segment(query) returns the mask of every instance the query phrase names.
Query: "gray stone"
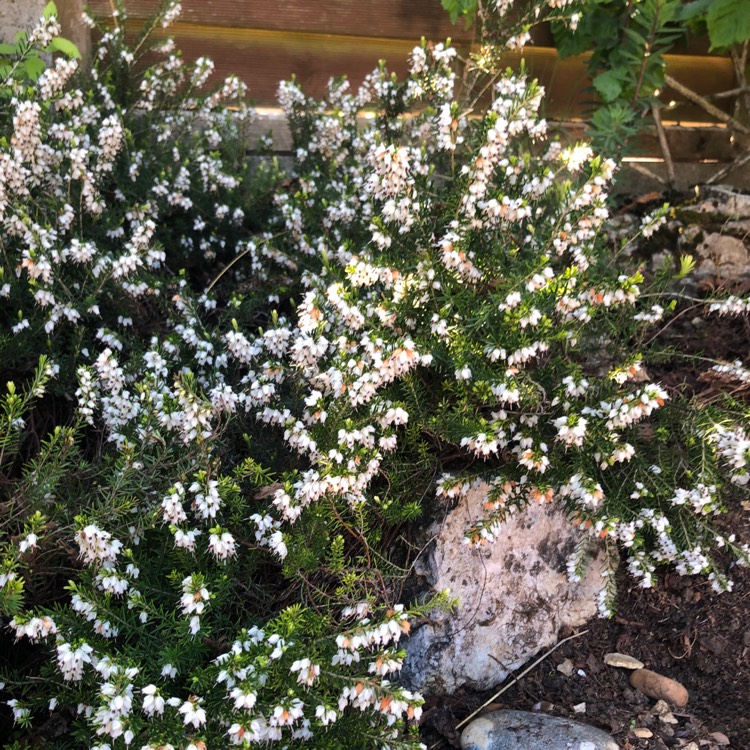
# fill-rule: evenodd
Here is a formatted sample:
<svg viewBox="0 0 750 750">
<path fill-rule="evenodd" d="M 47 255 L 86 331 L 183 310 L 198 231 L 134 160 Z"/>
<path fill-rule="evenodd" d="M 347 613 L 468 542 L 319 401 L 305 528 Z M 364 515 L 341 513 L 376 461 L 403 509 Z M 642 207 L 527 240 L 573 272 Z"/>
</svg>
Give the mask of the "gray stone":
<svg viewBox="0 0 750 750">
<path fill-rule="evenodd" d="M 604 663 L 610 666 L 633 670 L 641 669 L 645 666 L 643 662 L 629 655 L 615 652 L 611 652 L 604 656 Z"/>
<path fill-rule="evenodd" d="M 464 730 L 461 736 L 461 749 L 466 750 L 619 750 L 619 746 L 607 733 L 602 730 L 563 718 L 528 712 L 511 710 L 501 710 L 487 714 L 470 723 Z"/>
<path fill-rule="evenodd" d="M 449 590 L 460 602 L 456 611 L 436 616 L 414 632 L 406 645 L 407 656 L 400 680 L 407 688 L 434 693 L 449 693 L 464 685 L 484 691 L 498 684 L 540 651 L 557 643 L 560 628 L 578 628 L 597 614 L 597 596 L 603 587 L 604 556 L 593 558 L 580 584 L 568 581 L 566 565 L 582 534 L 554 504 L 533 503 L 522 511 L 509 514 L 496 541 L 479 548 L 467 546 L 463 541 L 467 528 L 484 516 L 483 505 L 489 487 L 482 485 L 469 491 L 441 524 L 436 524 L 427 531 L 435 541 L 426 555 L 419 571 L 435 591 Z"/>
<path fill-rule="evenodd" d="M 715 275 L 724 281 L 737 281 L 750 276 L 750 255 L 744 242 L 740 239 L 727 235 L 711 233 L 706 235 L 701 243 L 696 246 L 695 252 L 698 263 L 698 275 Z"/>
<path fill-rule="evenodd" d="M 695 211 L 703 213 L 714 213 L 737 219 L 750 218 L 750 195 L 735 190 L 729 186 L 722 185 L 706 186 L 701 188 L 701 201 L 691 208 Z"/>
<path fill-rule="evenodd" d="M 16 33 L 20 31 L 29 32 L 39 19 L 46 4 L 45 0 L 0 0 L 0 41 L 7 43 L 14 43 Z"/>
</svg>

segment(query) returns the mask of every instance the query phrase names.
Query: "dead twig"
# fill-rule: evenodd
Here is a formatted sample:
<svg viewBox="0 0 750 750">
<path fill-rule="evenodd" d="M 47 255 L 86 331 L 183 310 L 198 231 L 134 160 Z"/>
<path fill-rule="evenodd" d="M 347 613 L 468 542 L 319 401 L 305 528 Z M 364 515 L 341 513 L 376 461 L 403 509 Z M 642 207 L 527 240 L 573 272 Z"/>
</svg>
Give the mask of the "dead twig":
<svg viewBox="0 0 750 750">
<path fill-rule="evenodd" d="M 658 138 L 665 163 L 667 171 L 668 182 L 670 187 L 674 188 L 676 179 L 674 166 L 665 130 L 662 123 L 660 111 L 658 106 L 655 102 L 651 102 L 651 108 L 652 116 L 656 127 Z"/>
<path fill-rule="evenodd" d="M 629 168 L 638 173 L 656 181 L 663 185 L 667 185 L 667 181 L 664 178 L 641 165 L 634 162 L 627 162 L 626 165 Z"/>
<path fill-rule="evenodd" d="M 750 92 L 750 87 L 743 86 L 712 94 L 706 95 L 706 99 L 718 99 L 731 98 L 731 97 Z"/>
<path fill-rule="evenodd" d="M 492 703 L 501 695 L 527 674 L 556 650 L 565 643 L 589 633 L 588 629 L 574 634 L 560 641 L 554 646 L 513 679 L 513 680 L 503 687 L 470 715 L 456 725 L 456 731 L 466 724 L 491 703 Z"/>
<path fill-rule="evenodd" d="M 708 179 L 706 181 L 706 185 L 715 184 L 737 169 L 750 162 L 750 150 L 747 150 L 743 156 L 732 161 Z"/>
<path fill-rule="evenodd" d="M 737 131 L 750 136 L 750 128 L 744 125 L 733 117 L 725 113 L 705 98 L 685 86 L 669 75 L 665 73 L 665 83 L 686 98 L 699 106 L 714 117 L 730 126 Z"/>
</svg>

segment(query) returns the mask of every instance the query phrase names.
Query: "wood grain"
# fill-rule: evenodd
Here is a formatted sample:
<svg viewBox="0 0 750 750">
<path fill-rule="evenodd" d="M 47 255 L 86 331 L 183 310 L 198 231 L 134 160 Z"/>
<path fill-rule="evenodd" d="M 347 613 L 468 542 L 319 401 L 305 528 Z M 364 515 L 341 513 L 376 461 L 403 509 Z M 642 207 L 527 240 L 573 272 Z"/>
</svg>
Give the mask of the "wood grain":
<svg viewBox="0 0 750 750">
<path fill-rule="evenodd" d="M 382 58 L 400 77 L 406 73 L 408 54 L 421 36 L 439 40 L 451 35 L 462 54 L 469 54 L 472 34 L 460 24 L 453 27 L 438 0 L 323 0 L 287 0 L 281 4 L 247 0 L 182 0 L 183 16 L 169 31 L 188 61 L 204 55 L 215 60 L 218 76 L 236 73 L 248 83 L 254 103 L 265 106 L 275 105 L 278 82 L 295 75 L 308 95 L 321 98 L 331 77 L 346 75 L 356 88 Z M 586 70 L 586 56 L 560 60 L 550 44 L 549 29 L 541 28 L 535 45 L 527 46 L 523 55 L 529 72 L 545 86 L 544 115 L 559 120 L 586 118 L 598 104 Z M 688 54 L 666 55 L 668 73 L 702 95 L 732 88 L 736 79 L 730 58 Z M 664 96 L 673 97 L 674 107 L 663 113 L 663 119 L 711 123 L 711 117 L 670 90 Z M 158 4 L 158 0 L 127 0 L 131 28 L 138 29 Z M 105 15 L 110 12 L 109 0 L 93 0 L 92 9 Z M 521 54 L 507 54 L 504 63 L 517 68 Z M 721 103 L 729 107 L 729 99 Z"/>
<path fill-rule="evenodd" d="M 264 2 L 260 0 L 182 0 L 181 22 L 229 27 L 262 29 L 284 31 L 305 31 L 317 33 L 418 40 L 422 37 L 438 40 L 450 37 L 454 40 L 470 40 L 474 32 L 465 30 L 463 24 L 452 25 L 439 0 L 322 0 L 284 0 L 280 2 Z M 133 19 L 147 19 L 158 6 L 157 0 L 127 0 L 128 15 Z M 90 3 L 92 10 L 101 15 L 107 15 L 111 12 L 108 0 L 95 0 Z"/>
</svg>

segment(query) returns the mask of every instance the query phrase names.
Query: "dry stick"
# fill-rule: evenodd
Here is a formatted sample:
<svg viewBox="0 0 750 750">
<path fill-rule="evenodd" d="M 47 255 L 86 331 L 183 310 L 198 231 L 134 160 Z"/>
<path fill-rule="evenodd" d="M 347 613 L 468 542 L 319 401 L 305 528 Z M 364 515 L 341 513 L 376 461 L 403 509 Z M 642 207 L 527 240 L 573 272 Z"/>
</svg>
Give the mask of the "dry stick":
<svg viewBox="0 0 750 750">
<path fill-rule="evenodd" d="M 699 106 L 719 120 L 729 125 L 736 130 L 745 134 L 750 135 L 750 128 L 744 125 L 718 108 L 706 99 L 685 86 L 669 75 L 665 73 L 665 83 L 691 101 Z"/>
<path fill-rule="evenodd" d="M 628 162 L 626 166 L 636 172 L 648 178 L 656 181 L 663 185 L 667 183 L 667 182 L 664 178 L 639 164 L 634 162 Z"/>
<path fill-rule="evenodd" d="M 750 151 L 749 149 L 742 157 L 733 161 L 728 164 L 718 172 L 705 181 L 708 186 L 709 185 L 714 184 L 725 177 L 732 172 L 750 162 Z"/>
<path fill-rule="evenodd" d="M 731 89 L 706 96 L 707 99 L 720 99 L 727 98 L 750 92 L 750 87 L 745 86 Z"/>
<path fill-rule="evenodd" d="M 738 85 L 743 89 L 738 96 L 735 102 L 734 115 L 736 118 L 740 118 L 742 113 L 742 105 L 744 101 L 746 113 L 750 113 L 750 94 L 748 90 L 745 72 L 746 71 L 748 54 L 750 46 L 746 39 L 738 53 L 736 45 L 731 48 L 731 55 L 735 71 L 735 75 Z"/>
<path fill-rule="evenodd" d="M 205 291 L 205 293 L 209 293 L 227 271 L 240 260 L 253 250 L 283 235 L 285 232 L 281 232 L 269 237 L 265 238 L 256 244 L 251 240 L 248 247 L 229 262 L 219 273 L 210 284 Z"/>
<path fill-rule="evenodd" d="M 668 181 L 670 187 L 675 189 L 675 171 L 665 131 L 662 122 L 659 108 L 655 102 L 651 102 L 651 109 L 652 115 L 656 128 L 661 150 L 664 158 L 667 171 Z"/>
<path fill-rule="evenodd" d="M 560 641 L 552 648 L 543 655 L 517 676 L 509 683 L 505 685 L 495 694 L 471 714 L 455 726 L 457 731 L 459 729 L 473 718 L 488 705 L 493 702 L 500 696 L 556 650 L 562 645 L 569 641 L 587 634 L 590 630 L 585 630 L 574 634 Z"/>
</svg>

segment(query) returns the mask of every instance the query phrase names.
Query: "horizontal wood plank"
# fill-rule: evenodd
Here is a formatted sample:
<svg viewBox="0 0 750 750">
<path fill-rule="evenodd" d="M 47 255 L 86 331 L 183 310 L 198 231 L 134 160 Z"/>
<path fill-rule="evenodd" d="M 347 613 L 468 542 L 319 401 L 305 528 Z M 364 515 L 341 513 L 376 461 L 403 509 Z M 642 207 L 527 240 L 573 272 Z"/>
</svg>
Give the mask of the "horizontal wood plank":
<svg viewBox="0 0 750 750">
<path fill-rule="evenodd" d="M 288 31 L 302 31 L 318 33 L 419 40 L 422 36 L 435 40 L 471 40 L 474 32 L 466 29 L 463 23 L 452 25 L 448 15 L 442 8 L 439 0 L 379 0 L 375 2 L 359 0 L 284 0 L 280 2 L 263 2 L 257 0 L 182 0 L 181 22 L 228 27 Z M 131 19 L 144 19 L 150 17 L 159 4 L 157 0 L 127 0 L 126 8 Z M 95 0 L 89 4 L 95 13 L 107 17 L 111 12 L 108 0 Z"/>
<path fill-rule="evenodd" d="M 257 104 L 270 105 L 275 104 L 278 82 L 296 75 L 307 94 L 322 97 L 330 77 L 346 75 L 356 88 L 383 58 L 391 70 L 402 76 L 406 74 L 408 57 L 415 44 L 410 40 L 358 37 L 342 35 L 334 36 L 309 32 L 286 32 L 241 28 L 217 27 L 180 23 L 171 30 L 188 61 L 204 55 L 214 60 L 221 75 L 237 74 L 249 84 L 252 97 Z M 554 48 L 529 46 L 523 52 L 507 53 L 503 63 L 517 69 L 523 57 L 531 75 L 539 79 L 546 91 L 544 115 L 558 119 L 585 117 L 597 104 L 586 69 L 586 55 L 560 60 Z M 667 55 L 668 72 L 679 80 L 689 81 L 691 88 L 701 94 L 732 88 L 735 80 L 731 59 L 719 57 L 697 58 L 687 55 Z M 710 117 L 696 106 L 685 102 L 680 96 L 670 93 L 676 104 L 668 119 L 710 121 Z M 459 44 L 459 49 L 464 55 L 470 50 L 467 44 Z"/>
<path fill-rule="evenodd" d="M 673 160 L 677 163 L 700 162 L 712 162 L 729 163 L 736 155 L 736 146 L 730 142 L 730 133 L 726 127 L 720 125 L 699 127 L 687 127 L 676 125 L 666 125 L 665 132 Z M 259 137 L 270 132 L 273 136 L 275 150 L 281 153 L 290 153 L 292 149 L 291 137 L 283 112 L 277 108 L 260 108 L 248 132 L 248 148 L 254 151 Z M 573 143 L 587 139 L 585 123 L 573 121 L 550 121 L 549 132 L 555 135 L 565 142 Z M 661 158 L 662 154 L 658 138 L 653 128 L 651 128 L 640 137 L 629 154 L 636 158 Z"/>
</svg>

